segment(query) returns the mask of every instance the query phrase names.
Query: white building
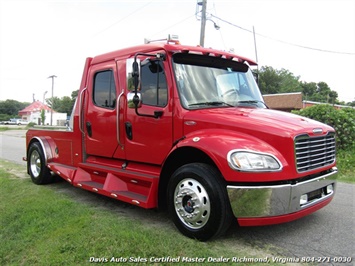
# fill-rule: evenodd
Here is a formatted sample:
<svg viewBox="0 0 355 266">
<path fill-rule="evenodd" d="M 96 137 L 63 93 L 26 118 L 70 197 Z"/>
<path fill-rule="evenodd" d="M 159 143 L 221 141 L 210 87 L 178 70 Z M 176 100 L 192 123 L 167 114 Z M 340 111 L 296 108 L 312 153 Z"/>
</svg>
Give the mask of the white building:
<svg viewBox="0 0 355 266">
<path fill-rule="evenodd" d="M 51 123 L 51 113 L 52 109 L 43 103 L 39 101 L 36 101 L 31 104 L 19 112 L 19 116 L 24 120 L 29 122 L 33 122 L 39 125 L 43 124 L 42 123 L 41 118 L 41 111 L 45 109 L 45 119 L 44 124 L 46 125 L 50 125 Z M 65 113 L 60 113 L 53 111 L 52 114 L 52 125 L 55 126 L 64 126 L 65 123 L 67 119 L 67 114 Z"/>
</svg>

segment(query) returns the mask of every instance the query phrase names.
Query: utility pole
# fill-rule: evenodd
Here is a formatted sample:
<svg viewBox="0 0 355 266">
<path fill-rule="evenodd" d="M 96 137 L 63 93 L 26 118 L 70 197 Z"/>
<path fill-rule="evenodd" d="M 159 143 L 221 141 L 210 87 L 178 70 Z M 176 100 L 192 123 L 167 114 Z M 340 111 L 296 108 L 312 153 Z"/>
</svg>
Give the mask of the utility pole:
<svg viewBox="0 0 355 266">
<path fill-rule="evenodd" d="M 253 25 L 253 30 L 254 42 L 255 54 L 257 66 L 256 81 L 259 86 L 259 70 L 258 59 L 257 50 L 256 39 L 254 26 Z"/>
<path fill-rule="evenodd" d="M 200 36 L 200 46 L 203 47 L 204 47 L 205 32 L 206 20 L 206 16 L 207 0 L 202 0 L 202 3 L 201 2 L 198 2 L 198 5 L 200 5 L 202 4 L 201 25 Z"/>
<path fill-rule="evenodd" d="M 49 91 L 45 91 L 43 95 L 43 99 L 42 103 L 45 104 L 45 96 L 48 92 Z"/>
<path fill-rule="evenodd" d="M 53 119 L 53 100 L 54 100 L 53 96 L 54 82 L 54 78 L 58 77 L 54 75 L 52 75 L 47 78 L 50 78 L 52 79 L 52 98 L 51 103 L 52 101 L 51 106 L 51 113 L 50 124 L 52 127 Z"/>
<path fill-rule="evenodd" d="M 258 63 L 257 47 L 256 43 L 256 39 L 254 26 L 253 25 L 253 30 L 254 42 L 254 46 L 255 52 L 256 62 Z"/>
</svg>

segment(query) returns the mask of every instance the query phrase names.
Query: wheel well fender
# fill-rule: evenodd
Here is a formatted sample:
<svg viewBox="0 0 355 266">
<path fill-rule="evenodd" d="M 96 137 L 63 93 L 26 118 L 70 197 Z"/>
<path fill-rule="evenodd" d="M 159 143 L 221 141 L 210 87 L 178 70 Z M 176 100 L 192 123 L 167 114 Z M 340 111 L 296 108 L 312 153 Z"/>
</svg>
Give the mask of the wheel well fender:
<svg viewBox="0 0 355 266">
<path fill-rule="evenodd" d="M 43 151 L 45 159 L 45 163 L 46 165 L 50 162 L 55 158 L 55 144 L 52 138 L 43 136 L 37 137 L 33 137 L 30 141 L 27 148 L 27 160 L 29 163 L 29 153 L 28 155 L 29 149 L 33 143 L 39 143 Z"/>
<path fill-rule="evenodd" d="M 206 153 L 201 150 L 197 148 L 188 146 L 177 148 L 170 153 L 168 157 L 165 161 L 161 172 L 159 184 L 158 206 L 162 209 L 166 209 L 167 205 L 166 199 L 167 195 L 167 188 L 170 178 L 175 171 L 180 167 L 186 164 L 191 163 L 203 163 L 214 166 L 218 171 L 218 168 L 214 162 Z"/>
</svg>

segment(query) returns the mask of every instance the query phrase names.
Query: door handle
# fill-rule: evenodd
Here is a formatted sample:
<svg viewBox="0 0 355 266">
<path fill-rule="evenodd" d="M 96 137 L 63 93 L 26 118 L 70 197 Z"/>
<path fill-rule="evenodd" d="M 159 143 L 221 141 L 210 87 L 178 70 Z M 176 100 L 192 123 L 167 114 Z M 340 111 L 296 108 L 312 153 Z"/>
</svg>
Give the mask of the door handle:
<svg viewBox="0 0 355 266">
<path fill-rule="evenodd" d="M 126 134 L 128 139 L 131 140 L 133 139 L 132 126 L 133 125 L 129 122 L 126 122 L 125 124 Z"/>
<path fill-rule="evenodd" d="M 92 126 L 90 122 L 86 122 L 86 126 L 87 132 L 90 137 L 92 137 Z"/>
</svg>

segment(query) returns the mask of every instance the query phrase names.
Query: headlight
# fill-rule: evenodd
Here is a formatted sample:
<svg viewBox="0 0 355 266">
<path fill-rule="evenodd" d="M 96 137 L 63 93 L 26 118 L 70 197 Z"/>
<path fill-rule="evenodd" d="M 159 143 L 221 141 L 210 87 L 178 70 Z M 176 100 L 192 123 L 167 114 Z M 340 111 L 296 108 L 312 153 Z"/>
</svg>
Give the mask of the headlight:
<svg viewBox="0 0 355 266">
<path fill-rule="evenodd" d="M 228 153 L 227 158 L 229 164 L 232 169 L 240 171 L 278 171 L 282 169 L 282 166 L 278 159 L 274 156 L 269 154 L 255 152 L 243 150 L 233 150 Z"/>
</svg>

